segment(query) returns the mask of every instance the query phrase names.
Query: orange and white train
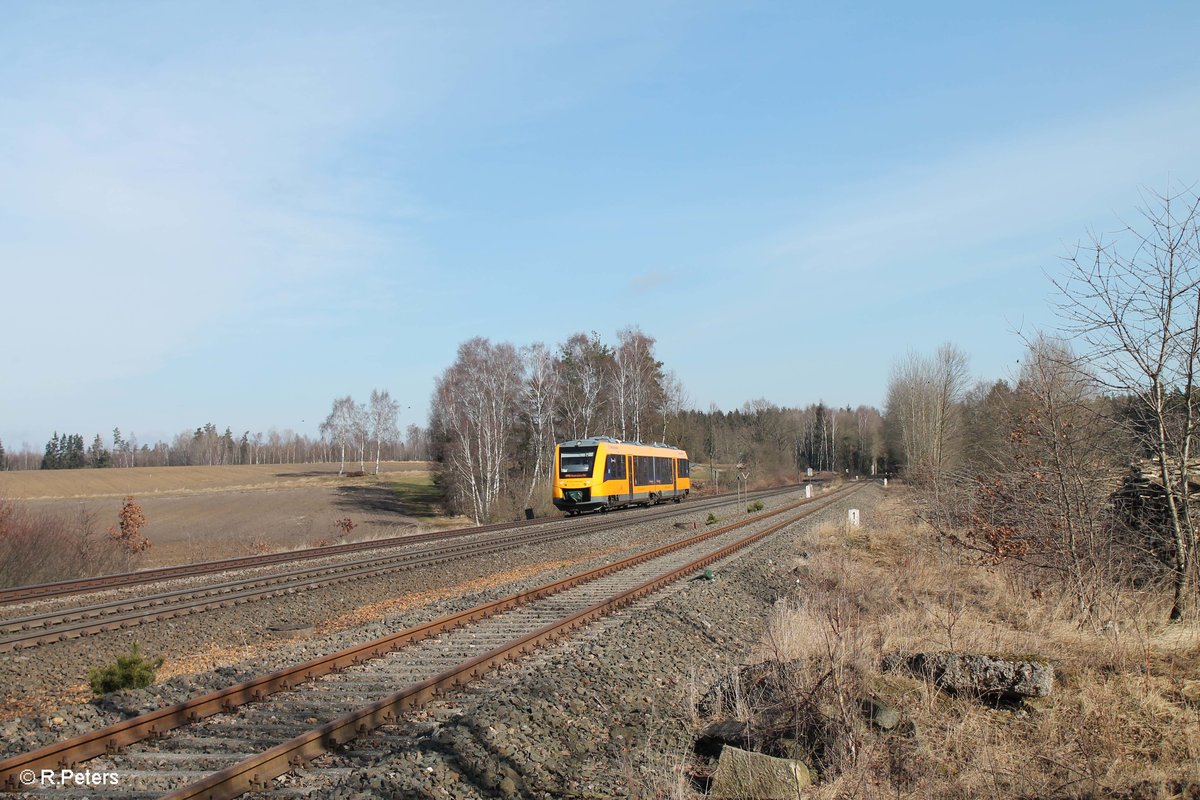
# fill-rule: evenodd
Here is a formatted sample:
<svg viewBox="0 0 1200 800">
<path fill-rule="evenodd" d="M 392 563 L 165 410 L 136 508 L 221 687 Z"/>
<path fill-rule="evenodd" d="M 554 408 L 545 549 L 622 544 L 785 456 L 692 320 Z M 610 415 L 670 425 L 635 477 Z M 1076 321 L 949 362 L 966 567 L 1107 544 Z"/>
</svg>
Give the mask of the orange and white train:
<svg viewBox="0 0 1200 800">
<path fill-rule="evenodd" d="M 553 502 L 556 507 L 570 515 L 597 510 L 602 511 L 632 505 L 650 505 L 670 501 L 678 503 L 690 493 L 690 465 L 686 451 L 668 445 L 621 441 L 606 436 L 562 442 L 556 445 L 554 459 Z"/>
</svg>

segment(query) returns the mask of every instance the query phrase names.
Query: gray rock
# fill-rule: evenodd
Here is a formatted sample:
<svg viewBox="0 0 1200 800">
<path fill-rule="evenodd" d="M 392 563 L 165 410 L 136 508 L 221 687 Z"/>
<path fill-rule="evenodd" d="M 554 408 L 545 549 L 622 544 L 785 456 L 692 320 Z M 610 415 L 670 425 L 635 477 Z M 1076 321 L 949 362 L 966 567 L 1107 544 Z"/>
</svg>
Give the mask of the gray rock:
<svg viewBox="0 0 1200 800">
<path fill-rule="evenodd" d="M 811 784 L 811 774 L 806 764 L 798 760 L 776 758 L 727 746 L 722 751 L 710 788 L 710 796 L 714 798 L 755 798 L 759 800 L 795 800 L 803 789 Z"/>
<path fill-rule="evenodd" d="M 905 669 L 932 682 L 949 693 L 1007 703 L 1018 702 L 1024 698 L 1049 696 L 1053 687 L 1053 670 L 1048 664 L 1040 662 L 1007 660 L 987 655 L 942 652 L 905 655 L 892 654 L 884 659 L 884 670 Z"/>
<path fill-rule="evenodd" d="M 865 720 L 871 725 L 879 730 L 890 731 L 898 727 L 903 719 L 899 711 L 887 703 L 877 698 L 865 698 L 859 702 Z"/>
</svg>

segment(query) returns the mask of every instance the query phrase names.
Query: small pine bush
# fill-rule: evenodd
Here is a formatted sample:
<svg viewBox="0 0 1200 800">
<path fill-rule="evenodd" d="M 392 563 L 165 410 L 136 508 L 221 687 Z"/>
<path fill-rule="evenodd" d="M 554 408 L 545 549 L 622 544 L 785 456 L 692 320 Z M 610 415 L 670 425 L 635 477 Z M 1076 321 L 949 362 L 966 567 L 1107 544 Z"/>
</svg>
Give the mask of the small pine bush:
<svg viewBox="0 0 1200 800">
<path fill-rule="evenodd" d="M 764 506 L 763 502 L 760 500 L 756 500 L 746 508 L 748 513 L 752 513 L 757 512 L 763 510 Z"/>
<path fill-rule="evenodd" d="M 707 517 L 706 521 L 706 525 L 710 525 L 715 524 L 718 520 L 714 513 L 710 512 Z"/>
<path fill-rule="evenodd" d="M 140 652 L 138 644 L 134 642 L 129 653 L 118 657 L 116 663 L 102 668 L 96 668 L 89 671 L 88 676 L 89 683 L 94 694 L 99 696 L 123 689 L 146 687 L 153 683 L 156 671 L 165 662 L 162 657 L 152 660 L 145 659 Z"/>
</svg>

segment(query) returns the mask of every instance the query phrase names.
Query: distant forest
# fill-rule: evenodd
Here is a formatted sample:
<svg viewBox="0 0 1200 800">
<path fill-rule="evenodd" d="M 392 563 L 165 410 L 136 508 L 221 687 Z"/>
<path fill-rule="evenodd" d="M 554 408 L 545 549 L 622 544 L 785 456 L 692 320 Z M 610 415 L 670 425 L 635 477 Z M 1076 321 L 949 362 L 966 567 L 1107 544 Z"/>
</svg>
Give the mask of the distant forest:
<svg viewBox="0 0 1200 800">
<path fill-rule="evenodd" d="M 87 446 L 82 435 L 55 432 L 42 450 L 25 449 L 6 453 L 0 442 L 0 470 L 49 469 L 112 468 L 143 466 L 181 466 L 243 464 L 279 464 L 337 462 L 341 456 L 335 439 L 327 434 L 314 438 L 289 430 L 279 431 L 273 428 L 264 433 L 246 431 L 236 436 L 228 426 L 222 431 L 212 422 L 176 435 L 171 442 L 140 443 L 135 435 L 124 436 L 119 429 L 114 429 L 109 440 L 96 433 Z M 381 442 L 381 457 L 386 460 L 428 460 L 429 454 L 425 429 L 410 424 L 401 435 L 397 434 Z M 372 442 L 371 459 L 376 454 Z"/>
</svg>

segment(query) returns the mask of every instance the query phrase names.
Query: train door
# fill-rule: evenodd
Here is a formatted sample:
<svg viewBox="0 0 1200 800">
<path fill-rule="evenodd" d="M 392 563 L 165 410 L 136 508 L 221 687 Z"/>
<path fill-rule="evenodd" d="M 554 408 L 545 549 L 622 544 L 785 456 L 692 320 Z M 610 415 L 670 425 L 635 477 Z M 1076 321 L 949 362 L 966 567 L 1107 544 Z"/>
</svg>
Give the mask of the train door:
<svg viewBox="0 0 1200 800">
<path fill-rule="evenodd" d="M 633 456 L 626 456 L 627 462 L 627 472 L 626 470 L 628 485 L 629 501 L 632 502 L 634 498 L 634 479 Z"/>
</svg>

